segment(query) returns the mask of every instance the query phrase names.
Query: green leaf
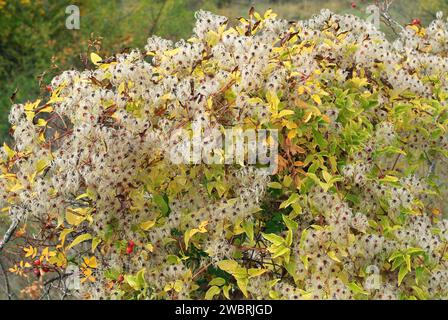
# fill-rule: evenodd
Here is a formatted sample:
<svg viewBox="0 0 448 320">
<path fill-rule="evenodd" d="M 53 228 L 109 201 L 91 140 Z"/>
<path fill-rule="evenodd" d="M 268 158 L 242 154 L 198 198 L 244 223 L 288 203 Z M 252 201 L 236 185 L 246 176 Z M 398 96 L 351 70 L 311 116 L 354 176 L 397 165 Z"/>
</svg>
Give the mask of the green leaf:
<svg viewBox="0 0 448 320">
<path fill-rule="evenodd" d="M 288 229 L 295 231 L 298 229 L 298 223 L 294 221 L 287 216 L 286 215 L 282 215 L 283 220 Z"/>
<path fill-rule="evenodd" d="M 122 272 L 118 269 L 112 268 L 111 269 L 105 270 L 104 274 L 107 279 L 113 280 L 117 280 L 121 273 Z"/>
<path fill-rule="evenodd" d="M 126 275 L 125 274 L 124 279 L 134 290 L 138 290 L 139 286 L 138 284 L 137 277 L 130 275 Z"/>
<path fill-rule="evenodd" d="M 231 288 L 231 286 L 229 285 L 227 285 L 222 288 L 224 296 L 228 299 L 230 300 L 230 296 L 229 292 Z"/>
<path fill-rule="evenodd" d="M 301 254 L 300 259 L 302 262 L 304 266 L 305 270 L 308 270 L 309 260 L 308 261 L 308 256 L 306 255 L 302 255 Z"/>
<path fill-rule="evenodd" d="M 366 291 L 359 285 L 355 282 L 352 282 L 347 285 L 355 294 L 359 294 L 368 295 L 370 294 Z"/>
<path fill-rule="evenodd" d="M 287 234 L 285 241 L 285 242 L 288 247 L 291 246 L 293 239 L 293 231 L 290 229 L 288 229 Z"/>
<path fill-rule="evenodd" d="M 411 259 L 410 255 L 406 254 L 405 256 L 404 254 L 404 259 L 406 263 L 406 266 L 409 272 L 411 271 Z"/>
<path fill-rule="evenodd" d="M 263 237 L 269 241 L 276 245 L 279 245 L 283 243 L 284 241 L 284 239 L 282 237 L 272 233 L 268 234 L 262 233 Z"/>
<path fill-rule="evenodd" d="M 422 267 L 419 267 L 415 268 L 415 281 L 418 286 L 423 278 L 424 272 L 424 268 Z"/>
<path fill-rule="evenodd" d="M 223 260 L 218 262 L 218 267 L 223 270 L 231 274 L 235 273 L 235 271 L 239 266 L 237 262 L 233 260 Z"/>
<path fill-rule="evenodd" d="M 313 130 L 313 135 L 314 139 L 319 146 L 321 150 L 322 149 L 326 148 L 328 144 L 326 140 L 325 140 L 323 136 L 318 130 L 314 129 Z"/>
<path fill-rule="evenodd" d="M 245 232 L 251 243 L 252 242 L 254 241 L 254 226 L 253 221 L 244 221 L 242 224 L 243 229 Z"/>
<path fill-rule="evenodd" d="M 36 165 L 36 170 L 38 173 L 42 171 L 50 164 L 51 160 L 52 159 L 39 159 Z"/>
<path fill-rule="evenodd" d="M 164 198 L 162 195 L 155 194 L 153 197 L 154 201 L 157 205 L 161 211 L 162 213 L 162 214 L 166 215 L 169 211 L 169 207 Z"/>
<path fill-rule="evenodd" d="M 266 94 L 266 98 L 268 102 L 270 110 L 274 115 L 277 115 L 278 111 L 278 107 L 280 103 L 280 101 L 276 93 L 272 91 L 268 91 Z"/>
<path fill-rule="evenodd" d="M 412 288 L 414 291 L 418 299 L 422 300 L 426 300 L 428 299 L 428 295 L 424 290 L 419 287 L 415 286 L 412 286 Z"/>
<path fill-rule="evenodd" d="M 420 248 L 408 248 L 407 250 L 406 248 L 406 253 L 411 255 L 416 254 L 424 253 L 424 250 Z"/>
<path fill-rule="evenodd" d="M 327 255 L 333 260 L 337 262 L 341 262 L 339 258 L 337 257 L 335 252 L 334 251 L 331 251 L 327 252 Z"/>
<path fill-rule="evenodd" d="M 391 270 L 392 271 L 396 270 L 398 267 L 402 266 L 402 265 L 404 262 L 404 258 L 402 255 L 400 256 L 395 259 L 394 259 Z M 405 267 L 407 266 L 405 265 L 404 265 Z"/>
<path fill-rule="evenodd" d="M 155 224 L 155 220 L 149 220 L 144 222 L 143 222 L 139 224 L 139 226 L 142 230 L 146 231 L 153 227 Z"/>
<path fill-rule="evenodd" d="M 273 252 L 273 256 L 272 257 L 273 259 L 284 255 L 289 255 L 290 253 L 290 248 L 284 247 L 285 246 L 280 246 L 278 249 Z"/>
<path fill-rule="evenodd" d="M 400 256 L 402 256 L 402 253 L 399 251 L 394 252 L 389 258 L 388 261 L 390 262 L 394 260 Z"/>
<path fill-rule="evenodd" d="M 286 208 L 292 204 L 297 202 L 299 199 L 299 195 L 297 193 L 293 193 L 288 199 L 281 203 L 279 208 L 282 209 Z"/>
<path fill-rule="evenodd" d="M 248 278 L 237 278 L 237 284 L 240 289 L 246 298 L 248 297 L 247 287 L 248 283 Z"/>
<path fill-rule="evenodd" d="M 400 286 L 404 278 L 409 272 L 408 268 L 407 268 L 406 264 L 402 264 L 399 270 L 398 277 L 398 286 Z"/>
<path fill-rule="evenodd" d="M 302 212 L 302 208 L 300 204 L 298 203 L 293 203 L 291 206 L 293 209 L 294 216 L 300 215 Z"/>
<path fill-rule="evenodd" d="M 394 183 L 399 181 L 399 178 L 395 177 L 396 176 L 386 175 L 386 176 L 378 181 L 383 182 L 392 182 Z"/>
<path fill-rule="evenodd" d="M 278 182 L 270 182 L 268 185 L 269 188 L 276 189 L 282 189 L 282 185 Z"/>
<path fill-rule="evenodd" d="M 302 232 L 299 245 L 300 249 L 302 249 L 303 250 L 305 245 L 305 241 L 308 233 L 309 232 L 308 229 L 304 229 Z"/>
<path fill-rule="evenodd" d="M 92 243 L 92 249 L 91 247 L 92 253 L 96 250 L 96 249 L 99 244 L 100 242 L 101 244 L 102 239 L 98 237 L 94 237 L 96 238 L 93 238 Z"/>
<path fill-rule="evenodd" d="M 330 175 L 327 171 L 323 170 L 322 173 L 324 179 L 327 183 L 331 181 L 332 179 L 331 173 Z"/>
<path fill-rule="evenodd" d="M 213 279 L 209 282 L 210 287 L 211 286 L 220 286 L 224 285 L 226 281 L 225 280 L 224 278 L 218 277 Z"/>
<path fill-rule="evenodd" d="M 290 261 L 289 263 L 285 263 L 285 268 L 290 275 L 294 278 L 296 278 L 296 273 L 297 265 L 295 261 Z"/>
<path fill-rule="evenodd" d="M 248 268 L 248 272 L 249 278 L 251 278 L 256 277 L 261 275 L 268 271 L 267 269 L 250 268 L 249 270 Z"/>
<path fill-rule="evenodd" d="M 199 230 L 195 228 L 193 229 L 189 229 L 185 232 L 184 236 L 184 240 L 185 246 L 187 249 L 189 245 L 189 243 L 191 239 L 195 234 L 199 232 Z"/>
<path fill-rule="evenodd" d="M 144 277 L 146 270 L 145 268 L 142 268 L 137 274 L 136 276 L 137 282 L 140 288 L 144 287 L 145 283 L 145 277 Z"/>
<path fill-rule="evenodd" d="M 399 154 L 406 155 L 406 152 L 396 147 L 392 146 L 388 146 L 382 149 L 377 152 L 379 154 L 384 153 L 388 153 Z"/>
<path fill-rule="evenodd" d="M 218 295 L 221 291 L 221 289 L 220 288 L 216 286 L 211 286 L 207 291 L 205 295 L 205 299 L 208 300 L 212 300 L 215 295 Z"/>
</svg>

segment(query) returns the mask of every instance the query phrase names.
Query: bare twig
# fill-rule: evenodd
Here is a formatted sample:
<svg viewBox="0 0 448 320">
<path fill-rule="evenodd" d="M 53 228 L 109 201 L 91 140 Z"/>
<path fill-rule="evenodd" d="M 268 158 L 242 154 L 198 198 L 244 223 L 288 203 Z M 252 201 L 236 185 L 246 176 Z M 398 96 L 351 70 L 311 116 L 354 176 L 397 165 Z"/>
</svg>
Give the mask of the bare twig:
<svg viewBox="0 0 448 320">
<path fill-rule="evenodd" d="M 168 2 L 168 0 L 165 0 L 162 5 L 156 17 L 149 30 L 149 36 L 152 36 L 155 32 L 158 26 L 160 20 L 163 14 L 165 8 Z"/>
<path fill-rule="evenodd" d="M 193 280 L 197 278 L 200 274 L 207 270 L 207 268 L 213 263 L 208 263 L 208 264 L 204 266 L 195 273 L 197 274 L 194 274 L 192 278 Z"/>
<path fill-rule="evenodd" d="M 0 258 L 0 267 L 5 280 L 5 286 L 6 292 L 8 299 L 8 300 L 12 300 L 13 296 L 11 289 L 7 272 Z"/>
<path fill-rule="evenodd" d="M 381 16 L 384 22 L 395 34 L 395 35 L 399 36 L 399 32 L 396 31 L 395 27 L 396 27 L 402 32 L 404 31 L 404 27 L 398 22 L 394 19 L 392 17 L 390 13 L 390 8 L 394 2 L 394 0 L 385 0 L 381 1 L 377 0 L 376 4 L 380 10 Z"/>
<path fill-rule="evenodd" d="M 72 275 L 74 273 L 65 273 L 61 274 L 57 269 L 56 271 L 58 274 L 59 275 L 46 281 L 43 285 L 45 289 L 45 291 L 39 299 L 39 300 L 43 300 L 47 295 L 48 297 L 52 288 L 60 289 L 62 292 L 63 290 L 63 295 L 65 298 L 66 292 L 66 291 L 61 289 L 60 286 L 63 284 L 63 279 L 67 277 Z M 53 287 L 53 283 L 55 282 L 58 281 L 58 285 L 59 287 Z"/>
<path fill-rule="evenodd" d="M 0 252 L 1 252 L 6 244 L 10 239 L 15 231 L 20 222 L 19 219 L 13 219 L 12 223 L 11 224 L 5 234 L 2 240 L 1 242 L 0 240 Z"/>
</svg>

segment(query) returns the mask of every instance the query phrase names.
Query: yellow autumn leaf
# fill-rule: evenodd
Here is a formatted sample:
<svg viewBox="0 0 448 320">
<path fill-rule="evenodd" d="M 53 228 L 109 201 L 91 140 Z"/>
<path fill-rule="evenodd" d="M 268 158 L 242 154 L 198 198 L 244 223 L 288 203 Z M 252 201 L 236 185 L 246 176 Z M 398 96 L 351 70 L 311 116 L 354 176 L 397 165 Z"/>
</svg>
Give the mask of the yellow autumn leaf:
<svg viewBox="0 0 448 320">
<path fill-rule="evenodd" d="M 50 164 L 51 160 L 49 159 L 39 159 L 41 160 L 37 161 L 36 168 L 37 173 L 41 172 Z"/>
<path fill-rule="evenodd" d="M 37 249 L 34 248 L 30 245 L 28 248 L 24 248 L 23 250 L 26 254 L 25 253 L 25 257 L 30 257 L 34 258 L 35 257 L 37 253 Z"/>
<path fill-rule="evenodd" d="M 36 113 L 49 113 L 53 111 L 53 107 L 49 106 L 46 107 L 41 109 Z"/>
<path fill-rule="evenodd" d="M 41 118 L 39 118 L 36 125 L 42 127 L 46 126 L 47 125 L 47 121 Z"/>
<path fill-rule="evenodd" d="M 305 113 L 303 120 L 304 123 L 310 122 L 309 121 L 311 118 L 313 114 L 312 112 L 309 112 Z"/>
<path fill-rule="evenodd" d="M 18 183 L 14 185 L 9 191 L 11 192 L 15 192 L 20 190 L 24 188 L 24 186 L 22 184 Z"/>
<path fill-rule="evenodd" d="M 41 256 L 41 260 L 45 259 L 45 260 L 49 261 L 50 257 L 52 257 L 56 256 L 56 252 L 54 251 L 50 251 L 48 247 L 45 247 L 42 251 Z"/>
<path fill-rule="evenodd" d="M 351 80 L 352 83 L 358 88 L 359 88 L 363 87 L 369 84 L 368 80 L 367 78 L 353 77 Z"/>
<path fill-rule="evenodd" d="M 204 233 L 207 232 L 206 228 L 204 228 L 208 225 L 208 221 L 202 221 L 199 226 L 198 229 L 200 233 Z"/>
<path fill-rule="evenodd" d="M 48 261 L 50 263 L 54 265 L 56 265 L 60 267 L 65 267 L 67 263 L 67 260 L 65 256 L 62 252 L 58 252 L 56 255 L 51 257 Z"/>
<path fill-rule="evenodd" d="M 280 103 L 280 101 L 276 93 L 274 92 L 269 91 L 266 93 L 266 97 L 269 104 L 269 108 L 271 112 L 275 115 L 278 113 L 278 107 Z"/>
<path fill-rule="evenodd" d="M 165 51 L 162 53 L 166 56 L 171 57 L 177 54 L 180 50 L 180 48 L 176 48 L 174 49 Z"/>
<path fill-rule="evenodd" d="M 93 256 L 89 258 L 87 257 L 83 257 L 84 262 L 85 266 L 92 268 L 97 268 L 97 260 L 95 256 Z"/>
<path fill-rule="evenodd" d="M 277 116 L 277 118 L 280 118 L 285 117 L 289 115 L 293 115 L 294 113 L 294 111 L 285 109 L 285 110 L 280 111 Z"/>
<path fill-rule="evenodd" d="M 146 231 L 152 228 L 155 224 L 155 220 L 150 220 L 143 222 L 139 224 L 140 228 Z"/>
<path fill-rule="evenodd" d="M 313 94 L 311 97 L 313 100 L 314 101 L 319 105 L 323 104 L 322 103 L 320 96 L 316 94 Z"/>
<path fill-rule="evenodd" d="M 174 290 L 179 293 L 180 292 L 182 291 L 183 285 L 183 281 L 178 279 L 178 280 L 175 281 L 173 287 Z"/>
<path fill-rule="evenodd" d="M 124 92 L 125 90 L 125 83 L 124 82 L 120 83 L 120 84 L 118 88 L 118 91 L 120 94 Z"/>
<path fill-rule="evenodd" d="M 15 150 L 14 152 L 6 143 L 3 143 L 3 148 L 6 153 L 7 154 L 9 159 L 13 158 L 15 154 Z"/>
<path fill-rule="evenodd" d="M 96 279 L 93 275 L 92 277 L 93 272 L 92 269 L 87 268 L 83 270 L 83 273 L 85 277 L 82 280 L 81 278 L 81 283 L 83 283 L 87 281 L 94 282 L 96 281 Z"/>
<path fill-rule="evenodd" d="M 221 36 L 220 35 L 220 34 L 212 30 L 211 30 L 207 33 L 206 38 L 206 40 L 209 45 L 211 46 L 215 46 L 219 41 Z"/>
<path fill-rule="evenodd" d="M 97 54 L 93 52 L 90 54 L 90 58 L 93 64 L 97 66 L 101 64 L 98 62 L 102 61 L 102 58 Z"/>
<path fill-rule="evenodd" d="M 64 229 L 63 232 L 62 230 L 59 236 L 60 244 L 61 247 L 65 246 L 64 245 L 66 236 L 70 233 L 74 231 L 73 230 L 72 228 L 68 229 Z"/>
<path fill-rule="evenodd" d="M 71 225 L 77 226 L 86 219 L 86 217 L 85 213 L 83 214 L 82 210 L 77 209 L 73 210 L 74 209 L 67 208 L 66 215 L 66 221 Z"/>
<path fill-rule="evenodd" d="M 96 250 L 97 246 L 101 243 L 102 239 L 97 237 L 95 237 L 92 241 L 92 253 Z"/>
<path fill-rule="evenodd" d="M 327 254 L 331 259 L 337 262 L 341 262 L 339 258 L 337 257 L 335 252 L 333 251 L 329 251 Z"/>
<path fill-rule="evenodd" d="M 80 243 L 86 241 L 91 240 L 92 238 L 91 234 L 86 233 L 88 234 L 83 234 L 78 236 L 70 245 L 66 247 L 66 250 L 68 250 Z"/>
<path fill-rule="evenodd" d="M 185 246 L 188 247 L 189 241 L 195 234 L 199 233 L 203 233 L 207 232 L 207 229 L 205 227 L 208 223 L 208 221 L 202 221 L 199 226 L 198 228 L 190 229 L 192 230 L 187 230 L 184 235 L 184 238 Z"/>
</svg>

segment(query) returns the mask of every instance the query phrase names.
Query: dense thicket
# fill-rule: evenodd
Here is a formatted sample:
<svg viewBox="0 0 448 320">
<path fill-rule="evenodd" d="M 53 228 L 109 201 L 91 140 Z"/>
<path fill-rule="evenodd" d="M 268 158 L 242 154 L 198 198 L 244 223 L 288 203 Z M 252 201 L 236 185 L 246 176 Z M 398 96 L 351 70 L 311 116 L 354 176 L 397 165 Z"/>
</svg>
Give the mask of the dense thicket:
<svg viewBox="0 0 448 320">
<path fill-rule="evenodd" d="M 42 229 L 23 236 L 27 240 L 24 261 L 10 270 L 15 273 L 62 274 L 70 265 L 80 267 L 82 277 L 79 296 L 94 298 L 209 298 L 220 295 L 229 298 L 343 299 L 348 298 L 392 299 L 405 298 L 446 298 L 448 281 L 447 248 L 448 225 L 440 197 L 440 170 L 446 168 L 447 145 L 447 23 L 440 13 L 427 29 L 417 23 L 404 28 L 399 39 L 391 43 L 373 25 L 351 15 L 336 15 L 327 10 L 307 21 L 288 22 L 277 18 L 270 10 L 263 15 L 253 12 L 236 26 L 229 27 L 227 18 L 199 10 L 193 38 L 175 43 L 155 36 L 149 38 L 145 53 L 135 50 L 104 59 L 93 53 L 94 70 L 66 71 L 52 80 L 50 100 L 13 106 L 10 116 L 15 141 L 14 148 L 3 147 L 0 182 L 0 206 L 8 210 L 12 221 L 40 221 Z M 276 129 L 280 132 L 277 171 L 272 175 L 249 164 L 173 164 L 166 152 L 171 133 L 177 129 L 191 130 L 194 123 L 201 122 L 204 136 L 217 155 L 225 153 L 208 132 L 215 128 Z"/>
</svg>

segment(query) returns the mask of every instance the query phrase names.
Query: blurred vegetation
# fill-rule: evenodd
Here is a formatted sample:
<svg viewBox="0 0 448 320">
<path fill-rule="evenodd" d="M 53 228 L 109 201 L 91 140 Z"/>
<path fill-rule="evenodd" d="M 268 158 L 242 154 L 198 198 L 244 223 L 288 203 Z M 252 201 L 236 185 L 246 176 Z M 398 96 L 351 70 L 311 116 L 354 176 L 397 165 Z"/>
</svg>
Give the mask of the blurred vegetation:
<svg viewBox="0 0 448 320">
<path fill-rule="evenodd" d="M 53 76 L 62 70 L 72 67 L 83 68 L 83 61 L 90 51 L 99 51 L 103 57 L 131 46 L 143 48 L 148 37 L 153 33 L 173 40 L 190 36 L 194 20 L 194 12 L 200 8 L 213 11 L 231 17 L 246 15 L 249 7 L 253 4 L 259 12 L 271 7 L 284 19 L 306 19 L 326 7 L 341 14 L 345 12 L 363 15 L 363 8 L 374 1 L 362 0 L 355 1 L 358 7 L 352 8 L 352 1 L 346 0 L 107 0 L 80 0 L 76 1 L 60 0 L 0 0 L 0 142 L 8 139 L 8 128 L 7 117 L 12 101 L 21 102 L 34 99 L 45 92 L 44 88 Z M 448 0 L 396 0 L 392 8 L 394 17 L 405 24 L 417 15 L 425 23 L 430 21 L 438 10 L 447 10 Z M 65 12 L 66 7 L 71 4 L 79 5 L 81 14 L 81 30 L 68 30 L 65 26 L 65 21 L 68 16 Z M 97 37 L 104 37 L 100 42 Z"/>
</svg>

